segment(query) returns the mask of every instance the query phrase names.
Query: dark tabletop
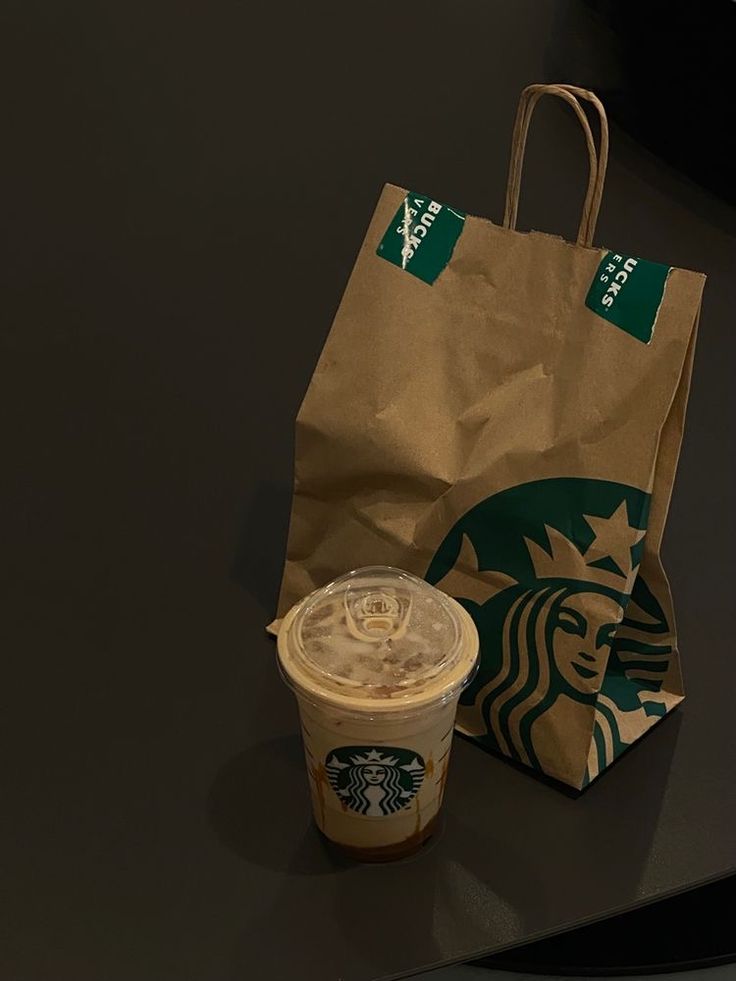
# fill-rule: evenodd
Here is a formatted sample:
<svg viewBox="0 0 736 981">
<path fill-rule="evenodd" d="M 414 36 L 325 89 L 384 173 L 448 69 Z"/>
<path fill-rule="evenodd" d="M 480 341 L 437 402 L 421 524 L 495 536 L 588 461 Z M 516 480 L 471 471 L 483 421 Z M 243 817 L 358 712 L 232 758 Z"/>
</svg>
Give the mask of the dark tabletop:
<svg viewBox="0 0 736 981">
<path fill-rule="evenodd" d="M 471 957 L 611 914 L 724 875 L 736 869 L 736 658 L 733 654 L 735 267 L 735 212 L 615 128 L 598 243 L 708 273 L 687 430 L 666 542 L 688 689 L 688 701 L 577 801 L 456 740 L 442 833 L 421 855 L 388 868 L 345 864 L 326 851 L 311 822 L 294 706 L 275 669 L 273 644 L 262 629 L 274 610 L 289 508 L 294 418 L 383 181 L 421 188 L 472 213 L 500 219 L 510 134 L 518 95 L 524 84 L 563 76 L 571 5 L 543 0 L 402 4 L 374 0 L 360 16 L 339 4 L 7 1 L 2 8 L 4 54 L 2 327 L 3 461 L 2 899 L 0 977 L 14 981 L 234 981 L 245 978 L 368 981 Z M 585 180 L 585 152 L 574 118 L 562 105 L 541 107 L 531 138 L 519 225 L 573 235 Z M 582 67 L 571 80 L 591 84 Z"/>
</svg>

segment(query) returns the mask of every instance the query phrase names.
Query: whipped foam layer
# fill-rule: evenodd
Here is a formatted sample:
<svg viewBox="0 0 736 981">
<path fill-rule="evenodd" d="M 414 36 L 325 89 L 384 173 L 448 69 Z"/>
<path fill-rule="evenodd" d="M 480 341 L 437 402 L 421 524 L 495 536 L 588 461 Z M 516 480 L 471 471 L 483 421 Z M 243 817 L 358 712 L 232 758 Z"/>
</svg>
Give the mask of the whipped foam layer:
<svg viewBox="0 0 736 981">
<path fill-rule="evenodd" d="M 363 689 L 366 696 L 389 697 L 394 692 L 422 685 L 439 674 L 457 652 L 459 631 L 456 618 L 449 609 L 446 599 L 430 587 L 414 592 L 385 583 L 369 581 L 363 584 L 356 583 L 349 591 L 317 597 L 297 624 L 298 638 L 306 666 L 337 685 L 350 689 Z"/>
<path fill-rule="evenodd" d="M 418 711 L 432 702 L 455 697 L 474 675 L 478 654 L 478 635 L 471 617 L 457 602 L 419 578 L 396 568 L 376 566 L 359 569 L 340 577 L 296 604 L 283 620 L 278 639 L 279 661 L 283 677 L 299 696 L 356 712 Z"/>
</svg>

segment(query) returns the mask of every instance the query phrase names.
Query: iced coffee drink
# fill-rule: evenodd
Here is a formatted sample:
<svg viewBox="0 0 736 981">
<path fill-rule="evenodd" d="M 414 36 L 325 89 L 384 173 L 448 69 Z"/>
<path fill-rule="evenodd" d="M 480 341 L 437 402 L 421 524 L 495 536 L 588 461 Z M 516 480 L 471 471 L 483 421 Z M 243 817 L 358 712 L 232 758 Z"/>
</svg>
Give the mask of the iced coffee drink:
<svg viewBox="0 0 736 981">
<path fill-rule="evenodd" d="M 326 837 L 359 859 L 383 860 L 401 857 L 419 848 L 434 829 L 444 790 L 458 698 L 476 670 L 479 638 L 471 618 L 457 602 L 412 575 L 386 566 L 354 570 L 307 597 L 286 615 L 278 635 L 278 655 L 283 676 L 297 696 L 314 813 L 317 824 Z"/>
</svg>

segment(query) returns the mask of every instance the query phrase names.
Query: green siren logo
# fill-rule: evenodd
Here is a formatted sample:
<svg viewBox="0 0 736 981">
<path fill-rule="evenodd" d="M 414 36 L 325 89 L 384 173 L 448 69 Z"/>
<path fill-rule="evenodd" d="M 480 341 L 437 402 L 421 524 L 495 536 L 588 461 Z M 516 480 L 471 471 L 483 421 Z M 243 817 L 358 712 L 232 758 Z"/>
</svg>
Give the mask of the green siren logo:
<svg viewBox="0 0 736 981">
<path fill-rule="evenodd" d="M 461 728 L 480 742 L 520 762 L 575 785 L 584 786 L 680 699 L 661 690 L 671 661 L 673 637 L 662 608 L 639 573 L 649 509 L 649 494 L 623 484 L 579 478 L 555 478 L 518 485 L 486 499 L 463 516 L 443 541 L 425 577 L 460 602 L 472 616 L 480 633 L 482 657 L 479 673 L 462 697 L 458 721 Z"/>
<path fill-rule="evenodd" d="M 331 786 L 340 800 L 348 807 L 359 814 L 371 817 L 387 816 L 407 806 L 416 795 L 422 783 L 425 772 L 424 759 L 415 752 L 393 747 L 376 748 L 357 746 L 349 746 L 333 750 L 326 758 L 325 767 Z"/>
</svg>

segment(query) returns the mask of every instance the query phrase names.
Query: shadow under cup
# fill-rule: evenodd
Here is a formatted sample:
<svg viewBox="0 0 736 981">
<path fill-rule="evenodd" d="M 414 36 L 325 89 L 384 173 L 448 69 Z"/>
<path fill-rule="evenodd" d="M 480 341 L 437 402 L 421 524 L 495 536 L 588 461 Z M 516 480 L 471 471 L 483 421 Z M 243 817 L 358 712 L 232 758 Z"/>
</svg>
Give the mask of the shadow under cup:
<svg viewBox="0 0 736 981">
<path fill-rule="evenodd" d="M 321 832 L 348 854 L 362 861 L 386 861 L 405 857 L 420 848 L 435 829 L 446 782 L 455 717 L 460 693 L 473 678 L 478 658 L 478 637 L 471 619 L 458 603 L 417 578 L 398 570 L 379 567 L 350 572 L 297 604 L 283 620 L 278 640 L 280 672 L 297 697 L 314 817 Z"/>
</svg>

